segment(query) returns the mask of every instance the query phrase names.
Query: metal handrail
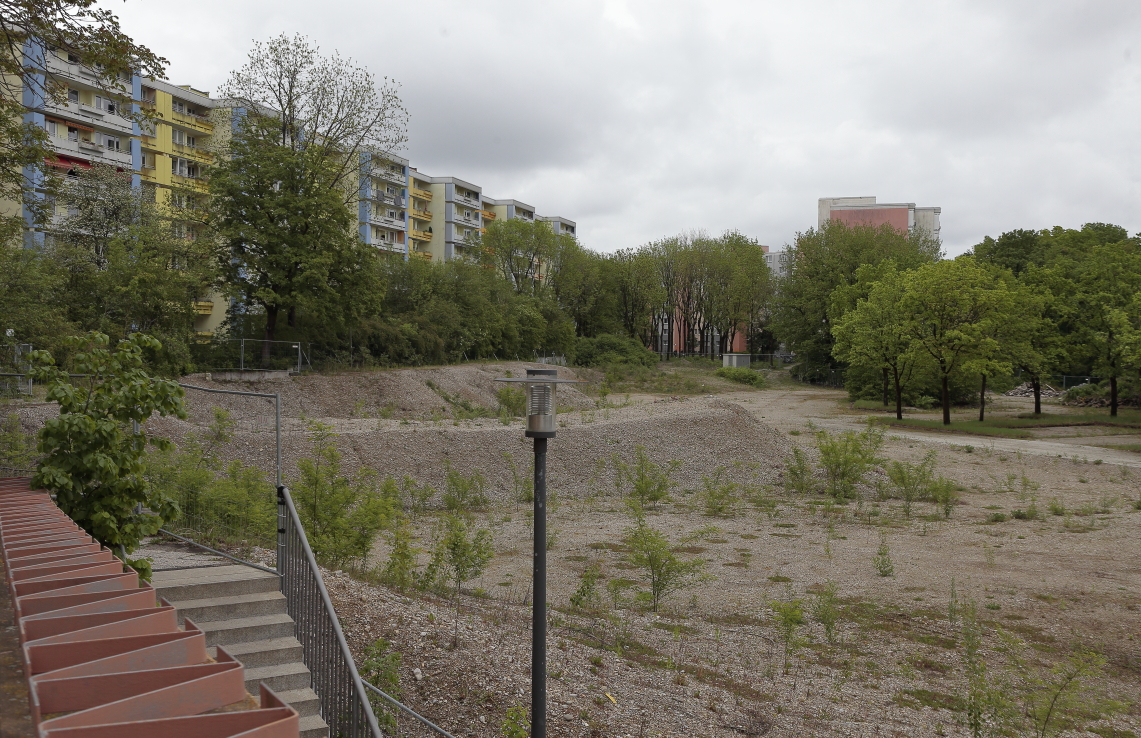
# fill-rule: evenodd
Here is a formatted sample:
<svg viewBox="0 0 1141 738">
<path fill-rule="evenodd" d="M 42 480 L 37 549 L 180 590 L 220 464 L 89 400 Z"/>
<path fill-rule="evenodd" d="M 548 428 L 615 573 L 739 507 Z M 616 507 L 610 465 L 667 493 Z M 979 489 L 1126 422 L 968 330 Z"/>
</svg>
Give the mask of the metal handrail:
<svg viewBox="0 0 1141 738">
<path fill-rule="evenodd" d="M 364 686 L 372 691 L 399 709 L 416 719 L 430 729 L 447 738 L 456 738 L 452 734 L 436 725 L 372 684 L 367 682 L 363 682 Z"/>
<path fill-rule="evenodd" d="M 288 613 L 295 623 L 297 637 L 303 648 L 305 664 L 311 669 L 312 687 L 320 699 L 322 717 L 330 727 L 330 734 L 344 738 L 383 738 L 367 695 L 292 499 L 286 487 L 282 484 L 278 488 L 278 571 Z M 351 684 L 351 691 L 345 688 Z"/>
</svg>

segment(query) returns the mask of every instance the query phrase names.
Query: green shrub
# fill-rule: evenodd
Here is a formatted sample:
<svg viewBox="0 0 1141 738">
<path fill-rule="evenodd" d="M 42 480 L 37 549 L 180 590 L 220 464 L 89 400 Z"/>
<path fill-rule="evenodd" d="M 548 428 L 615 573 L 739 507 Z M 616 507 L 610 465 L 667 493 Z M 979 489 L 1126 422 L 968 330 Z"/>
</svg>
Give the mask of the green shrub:
<svg viewBox="0 0 1141 738">
<path fill-rule="evenodd" d="M 649 367 L 655 366 L 659 359 L 658 355 L 646 348 L 638 341 L 632 338 L 611 334 L 605 334 L 592 338 L 579 338 L 576 344 L 573 361 L 580 366 L 591 367 L 622 364 Z"/>
<path fill-rule="evenodd" d="M 716 376 L 735 382 L 751 386 L 759 389 L 765 387 L 765 379 L 764 375 L 754 370 L 742 367 L 721 367 L 714 372 Z"/>
<path fill-rule="evenodd" d="M 443 505 L 450 512 L 464 512 L 485 509 L 489 504 L 489 499 L 486 493 L 486 480 L 478 470 L 472 473 L 471 477 L 466 477 L 449 466 L 446 477 L 446 490 L 443 495 Z"/>
<path fill-rule="evenodd" d="M 499 414 L 501 418 L 522 417 L 525 412 L 526 397 L 524 391 L 510 386 L 502 386 L 497 393 L 497 398 L 499 405 Z"/>
<path fill-rule="evenodd" d="M 818 484 L 814 476 L 814 470 L 805 452 L 795 446 L 792 450 L 793 460 L 786 466 L 783 483 L 786 493 L 793 494 L 802 494 L 806 495 L 815 492 Z"/>
<path fill-rule="evenodd" d="M 883 430 L 869 424 L 865 430 L 859 433 L 847 431 L 833 435 L 823 430 L 817 432 L 816 437 L 821 456 L 821 464 L 825 472 L 825 483 L 826 491 L 838 500 L 857 497 L 857 485 L 863 482 L 866 474 L 880 461 L 875 455 L 883 443 Z"/>
</svg>

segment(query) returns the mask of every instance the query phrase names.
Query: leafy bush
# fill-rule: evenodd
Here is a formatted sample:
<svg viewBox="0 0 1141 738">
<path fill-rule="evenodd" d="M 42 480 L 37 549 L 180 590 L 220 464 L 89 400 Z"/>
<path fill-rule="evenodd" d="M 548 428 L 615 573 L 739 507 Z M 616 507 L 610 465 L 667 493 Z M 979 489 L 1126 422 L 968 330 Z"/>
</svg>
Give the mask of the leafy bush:
<svg viewBox="0 0 1141 738">
<path fill-rule="evenodd" d="M 642 577 L 650 586 L 650 591 L 639 593 L 638 599 L 655 611 L 666 596 L 685 587 L 702 577 L 705 563 L 701 558 L 683 562 L 672 552 L 670 543 L 664 534 L 648 525 L 643 517 L 639 517 L 635 526 L 626 531 L 626 543 L 631 548 L 630 563 L 642 570 Z"/>
<path fill-rule="evenodd" d="M 526 398 L 524 391 L 510 386 L 502 386 L 497 393 L 497 398 L 499 405 L 499 413 L 501 417 L 520 417 L 525 414 Z"/>
<path fill-rule="evenodd" d="M 818 485 L 814 475 L 814 470 L 805 452 L 795 446 L 792 450 L 793 460 L 786 467 L 783 481 L 783 485 L 786 492 L 792 494 L 810 494 L 816 491 Z"/>
<path fill-rule="evenodd" d="M 293 498 L 315 556 L 329 566 L 336 567 L 364 558 L 369 552 L 378 534 L 392 521 L 395 511 L 394 500 L 381 494 L 377 488 L 375 471 L 364 469 L 350 477 L 341 474 L 340 464 L 341 456 L 335 444 L 331 426 L 313 421 L 310 425 L 310 439 L 314 447 L 314 457 L 300 459 L 297 463 L 299 474 L 290 485 Z"/>
<path fill-rule="evenodd" d="M 667 499 L 672 484 L 670 476 L 681 463 L 677 461 L 670 461 L 665 468 L 649 460 L 645 446 L 637 445 L 635 449 L 635 463 L 631 465 L 621 461 L 615 454 L 613 461 L 616 468 L 616 490 L 622 495 L 628 487 L 628 504 L 637 511 L 649 504 L 655 505 L 659 502 Z"/>
<path fill-rule="evenodd" d="M 754 370 L 742 367 L 721 367 L 714 372 L 716 376 L 735 382 L 745 384 L 759 389 L 765 387 L 765 379 L 764 375 Z"/>
<path fill-rule="evenodd" d="M 151 378 L 145 368 L 144 352 L 161 350 L 160 341 L 138 332 L 111 349 L 108 335 L 92 332 L 67 342 L 78 351 L 72 358 L 72 369 L 83 378 L 73 384 L 67 372 L 57 368 L 50 352 L 31 352 L 35 380 L 48 385 L 45 400 L 59 403 L 59 416 L 47 419 L 39 435 L 40 458 L 32 485 L 55 493 L 58 507 L 85 531 L 149 579 L 150 561 L 127 559 L 144 537 L 155 533 L 178 511 L 164 490 L 153 488 L 144 474 L 147 445 L 169 450 L 169 440 L 147 436 L 144 424 L 132 430 L 132 420 L 142 424 L 154 414 L 185 419 L 184 392 L 174 381 Z M 135 511 L 140 504 L 155 514 L 138 516 Z"/>
<path fill-rule="evenodd" d="M 360 666 L 360 675 L 363 680 L 368 682 L 395 699 L 400 699 L 399 671 L 401 666 L 401 654 L 392 650 L 392 644 L 385 638 L 381 638 L 365 649 L 364 658 Z M 397 730 L 397 711 L 390 703 L 374 693 L 370 692 L 369 699 L 381 729 L 394 734 Z"/>
<path fill-rule="evenodd" d="M 825 472 L 825 490 L 837 500 L 856 497 L 858 484 L 862 483 L 866 474 L 880 461 L 875 455 L 883 443 L 883 430 L 870 425 L 862 432 L 847 431 L 834 435 L 822 430 L 816 433 L 818 447 L 821 454 L 821 464 Z"/>
<path fill-rule="evenodd" d="M 452 512 L 464 512 L 484 509 L 491 503 L 486 493 L 486 480 L 478 470 L 472 473 L 471 477 L 466 477 L 449 466 L 446 477 L 446 490 L 443 495 L 443 502 L 446 509 Z"/>
<path fill-rule="evenodd" d="M 577 365 L 590 367 L 622 364 L 649 367 L 655 366 L 659 359 L 658 355 L 646 348 L 637 339 L 611 334 L 604 334 L 594 338 L 578 338 L 575 349 L 574 360 Z"/>
</svg>

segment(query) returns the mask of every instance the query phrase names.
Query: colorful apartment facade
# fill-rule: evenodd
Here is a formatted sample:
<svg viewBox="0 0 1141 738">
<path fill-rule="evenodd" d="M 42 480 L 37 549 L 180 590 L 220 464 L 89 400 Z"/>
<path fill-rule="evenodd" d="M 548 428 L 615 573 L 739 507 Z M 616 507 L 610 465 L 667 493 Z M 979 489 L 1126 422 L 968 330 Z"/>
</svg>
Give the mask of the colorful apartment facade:
<svg viewBox="0 0 1141 738">
<path fill-rule="evenodd" d="M 24 52 L 34 66 L 46 70 L 39 82 L 46 83 L 48 77 L 66 86 L 66 100 L 58 103 L 31 89 L 23 90 L 24 120 L 48 131 L 55 154 L 43 164 L 73 176 L 99 162 L 131 174 L 133 184 L 144 189 L 171 214 L 178 232 L 188 240 L 200 237 L 201 212 L 210 193 L 205 175 L 215 156 L 217 137 L 230 134 L 231 115 L 226 101 L 211 98 L 208 92 L 135 75 L 121 80 L 111 94 L 101 89 L 98 77 L 77 58 L 29 42 Z M 481 187 L 455 177 L 432 177 L 409 166 L 409 160 L 394 154 L 364 157 L 358 178 L 358 232 L 362 241 L 386 252 L 440 262 L 464 255 L 493 220 L 547 221 L 556 233 L 576 236 L 576 223 L 561 216 L 537 216 L 534 207 L 519 201 L 485 198 Z M 196 331 L 203 336 L 215 333 L 224 322 L 228 308 L 222 296 L 214 295 L 196 300 Z M 40 168 L 28 167 L 25 174 L 33 195 L 43 197 Z M 0 203 L 0 208 L 11 214 L 22 211 L 30 227 L 33 221 L 30 210 L 19 203 Z M 45 233 L 29 227 L 29 246 L 44 242 Z M 133 119 L 144 110 L 152 115 L 141 123 Z M 66 217 L 66 212 L 56 211 L 55 218 Z"/>
</svg>

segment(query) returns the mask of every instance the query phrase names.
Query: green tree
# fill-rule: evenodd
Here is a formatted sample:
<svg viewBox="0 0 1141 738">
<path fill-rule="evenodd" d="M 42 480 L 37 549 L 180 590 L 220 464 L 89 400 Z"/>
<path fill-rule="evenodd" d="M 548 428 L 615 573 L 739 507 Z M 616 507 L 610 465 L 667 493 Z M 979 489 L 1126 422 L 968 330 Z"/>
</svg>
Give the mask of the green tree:
<svg viewBox="0 0 1141 738">
<path fill-rule="evenodd" d="M 391 521 L 395 512 L 392 500 L 381 495 L 377 487 L 375 471 L 364 469 L 351 477 L 341 474 L 341 455 L 337 448 L 331 426 L 313 421 L 308 425 L 314 456 L 297 461 L 298 475 L 289 485 L 300 517 L 315 556 L 329 566 L 336 567 L 362 560 L 368 555 L 377 536 Z"/>
<path fill-rule="evenodd" d="M 880 269 L 876 281 L 872 282 L 866 298 L 859 301 L 853 309 L 843 313 L 832 329 L 835 342 L 833 353 L 838 359 L 854 366 L 862 366 L 882 371 L 884 379 L 884 402 L 887 402 L 886 390 L 889 378 L 893 386 L 897 419 L 902 419 L 903 391 L 915 371 L 918 358 L 913 348 L 908 315 L 904 308 L 905 284 L 904 276 L 894 269 L 894 262 L 885 259 L 886 269 Z M 865 265 L 857 269 L 857 278 L 860 282 L 869 271 Z"/>
<path fill-rule="evenodd" d="M 654 343 L 655 307 L 663 302 L 662 289 L 658 280 L 652 254 L 644 250 L 626 249 L 617 252 L 608 258 L 608 263 L 613 279 L 612 284 L 618 317 L 627 335 L 639 340 L 645 347 Z"/>
<path fill-rule="evenodd" d="M 670 543 L 664 534 L 648 525 L 644 517 L 638 516 L 635 526 L 626 530 L 625 540 L 631 551 L 629 558 L 631 563 L 642 571 L 642 578 L 649 586 L 649 591 L 641 593 L 638 597 L 647 603 L 652 611 L 656 611 L 665 597 L 688 586 L 704 576 L 704 562 L 701 558 L 683 562 L 672 552 Z"/>
<path fill-rule="evenodd" d="M 774 300 L 773 331 L 801 359 L 802 369 L 834 366 L 832 324 L 843 316 L 832 311 L 831 296 L 835 288 L 855 284 L 857 270 L 861 265 L 878 263 L 886 259 L 893 259 L 898 270 L 905 271 L 935 262 L 940 256 L 940 243 L 925 232 L 900 233 L 888 225 L 877 228 L 866 226 L 849 227 L 839 221 L 829 221 L 820 228 L 797 234 L 794 244 L 786 250 L 787 271 Z"/>
<path fill-rule="evenodd" d="M 1001 283 L 996 283 L 991 274 L 968 256 L 926 265 L 907 275 L 905 296 L 902 301 L 902 309 L 911 317 L 909 332 L 916 351 L 927 354 L 934 363 L 941 383 L 941 397 L 944 425 L 950 425 L 950 393 L 948 387 L 950 377 L 973 361 L 981 362 L 997 353 L 1000 345 L 990 330 L 995 323 L 1006 316 L 1004 310 L 1009 306 L 1009 293 Z"/>
<path fill-rule="evenodd" d="M 270 341 L 277 339 L 280 319 L 283 313 L 290 328 L 298 328 L 301 312 L 307 312 L 324 331 L 336 330 L 358 322 L 377 311 L 382 292 L 375 250 L 360 241 L 355 232 L 355 220 L 340 191 L 332 185 L 337 176 L 336 162 L 326 158 L 324 147 L 298 148 L 279 144 L 280 120 L 264 116 L 242 120 L 229 143 L 228 156 L 209 171 L 212 200 L 211 222 L 222 242 L 217 261 L 227 284 L 238 294 L 238 311 L 261 310 L 264 319 L 262 364 L 269 365 Z"/>
<path fill-rule="evenodd" d="M 461 516 L 452 514 L 448 516 L 445 522 L 445 531 L 437 546 L 437 557 L 442 564 L 439 575 L 452 586 L 452 598 L 456 613 L 453 647 L 458 645 L 459 605 L 458 597 L 463 584 L 480 576 L 494 555 L 491 532 L 484 529 L 472 532 L 471 525 Z M 545 606 L 545 603 L 539 603 L 535 606 Z"/>
<path fill-rule="evenodd" d="M 32 484 L 55 493 L 58 507 L 98 541 L 112 549 L 147 579 L 150 573 L 150 561 L 128 559 L 144 537 L 153 534 L 178 512 L 165 491 L 152 488 L 143 472 L 147 445 L 162 449 L 170 448 L 167 439 L 148 436 L 144 424 L 154 413 L 186 419 L 183 390 L 173 381 L 152 378 L 145 369 L 144 352 L 160 350 L 159 341 L 138 332 L 111 348 L 108 336 L 93 332 L 68 342 L 77 350 L 71 361 L 74 372 L 83 376 L 73 385 L 67 372 L 57 367 L 51 354 L 42 350 L 31 353 L 35 380 L 47 384 L 46 400 L 59 403 L 59 416 L 47 420 L 40 432 L 38 450 L 42 454 Z M 137 514 L 136 507 L 145 505 L 153 514 Z"/>
<path fill-rule="evenodd" d="M 0 4 L 0 136 L 0 199 L 26 204 L 40 224 L 50 216 L 51 195 L 59 191 L 60 179 L 44 162 L 56 159 L 49 134 L 24 114 L 43 109 L 47 103 L 67 104 L 67 85 L 45 62 L 52 53 L 66 62 L 73 58 L 84 66 L 86 74 L 103 94 L 119 100 L 119 109 L 130 118 L 130 87 L 125 83 L 134 73 L 164 80 L 167 61 L 131 39 L 121 30 L 117 16 L 92 0 L 3 0 Z M 0 214 L 0 243 L 7 243 L 26 226 L 21 212 Z"/>
<path fill-rule="evenodd" d="M 353 207 L 359 198 L 358 178 L 370 176 L 373 166 L 389 152 L 398 151 L 407 140 L 407 112 L 400 101 L 397 82 L 384 78 L 379 81 L 369 71 L 335 52 L 331 55 L 322 55 L 319 47 L 304 36 L 282 34 L 265 42 L 255 42 L 245 65 L 232 72 L 219 91 L 219 97 L 231 100 L 234 108 L 267 143 L 298 155 L 285 158 L 297 167 L 290 180 L 302 190 L 315 191 L 322 188 L 340 196 L 344 205 Z"/>
<path fill-rule="evenodd" d="M 1066 319 L 1072 330 L 1069 336 L 1072 353 L 1088 356 L 1092 371 L 1108 379 L 1110 394 L 1110 416 L 1118 414 L 1118 380 L 1126 372 L 1132 335 L 1141 325 L 1141 314 L 1137 310 L 1136 296 L 1141 290 L 1141 249 L 1134 238 L 1109 244 L 1092 246 L 1077 262 L 1062 261 L 1056 268 L 1072 274 Z"/>
<path fill-rule="evenodd" d="M 1021 275 L 1033 266 L 1043 266 L 1046 258 L 1046 244 L 1039 233 L 1032 230 L 1018 229 L 1003 233 L 996 239 L 988 236 L 972 249 L 977 263 L 1008 269 L 1017 277 Z"/>
<path fill-rule="evenodd" d="M 46 251 L 47 262 L 56 275 L 58 301 L 65 307 L 68 320 L 79 327 L 108 334 L 114 341 L 138 330 L 161 339 L 163 355 L 151 357 L 151 363 L 165 373 L 177 376 L 189 370 L 191 344 L 195 341 L 193 301 L 218 284 L 213 251 L 207 240 L 188 239 L 177 234 L 172 221 L 143 189 L 132 186 L 130 176 L 101 163 L 75 177 L 59 200 L 73 213 L 61 220 Z"/>
<path fill-rule="evenodd" d="M 393 528 L 392 539 L 392 546 L 388 560 L 381 574 L 381 580 L 390 586 L 402 592 L 407 590 L 415 584 L 415 550 L 412 545 L 413 538 L 411 525 L 406 515 L 400 514 Z"/>
</svg>

